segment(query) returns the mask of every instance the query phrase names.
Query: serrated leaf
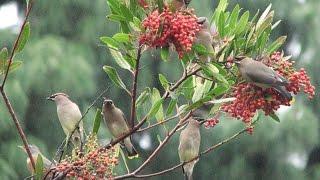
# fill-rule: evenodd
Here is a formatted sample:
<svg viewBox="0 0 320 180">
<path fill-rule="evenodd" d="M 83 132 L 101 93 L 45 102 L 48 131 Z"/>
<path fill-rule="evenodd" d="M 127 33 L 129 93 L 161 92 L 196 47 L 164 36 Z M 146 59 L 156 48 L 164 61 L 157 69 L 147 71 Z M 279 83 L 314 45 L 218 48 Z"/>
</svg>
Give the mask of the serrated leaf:
<svg viewBox="0 0 320 180">
<path fill-rule="evenodd" d="M 103 66 L 103 69 L 107 74 L 113 83 L 118 87 L 125 89 L 127 92 L 128 90 L 126 88 L 125 84 L 123 82 L 117 72 L 113 67 L 109 66 L 105 66 L 107 65 Z"/>
<path fill-rule="evenodd" d="M 240 18 L 240 19 L 236 27 L 236 31 L 235 34 L 241 34 L 245 29 L 248 23 L 249 18 L 250 14 L 249 11 L 246 11 Z"/>
<path fill-rule="evenodd" d="M 282 46 L 284 42 L 285 42 L 287 37 L 286 36 L 282 36 L 280 37 L 270 45 L 267 49 L 267 54 L 271 54 L 272 53 Z"/>
<path fill-rule="evenodd" d="M 129 34 L 122 33 L 119 33 L 115 34 L 112 38 L 117 41 L 122 43 L 126 43 L 129 42 L 130 38 Z"/>
<path fill-rule="evenodd" d="M 274 113 L 273 113 L 269 115 L 272 119 L 278 122 L 280 122 L 280 118 Z"/>
<path fill-rule="evenodd" d="M 151 96 L 152 102 L 153 106 L 154 105 L 160 100 L 164 101 L 163 100 L 161 97 L 159 90 L 155 88 L 153 88 L 152 93 L 152 98 Z M 155 114 L 156 119 L 158 122 L 163 121 L 164 117 L 162 102 L 156 113 Z"/>
<path fill-rule="evenodd" d="M 98 133 L 100 126 L 102 117 L 101 114 L 101 110 L 98 108 L 97 108 L 94 120 L 93 128 L 92 133 L 94 134 L 98 134 Z"/>
<path fill-rule="evenodd" d="M 43 156 L 39 154 L 37 157 L 35 170 L 36 178 L 34 179 L 38 180 L 41 180 L 44 174 L 44 165 L 42 157 Z"/>
<path fill-rule="evenodd" d="M 17 45 L 16 51 L 15 52 L 17 53 L 21 51 L 22 51 L 25 46 L 25 45 L 29 38 L 30 34 L 30 24 L 31 23 L 27 22 L 24 27 L 23 29 Z"/>
</svg>

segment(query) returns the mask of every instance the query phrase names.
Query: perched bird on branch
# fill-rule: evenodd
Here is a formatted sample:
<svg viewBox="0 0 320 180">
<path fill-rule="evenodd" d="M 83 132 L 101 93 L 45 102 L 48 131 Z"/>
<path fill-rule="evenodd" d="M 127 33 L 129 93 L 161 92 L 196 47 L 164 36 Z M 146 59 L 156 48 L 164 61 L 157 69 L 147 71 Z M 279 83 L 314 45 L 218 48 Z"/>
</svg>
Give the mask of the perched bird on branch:
<svg viewBox="0 0 320 180">
<path fill-rule="evenodd" d="M 199 60 L 202 62 L 210 62 L 211 60 L 211 56 L 212 56 L 214 52 L 213 43 L 213 37 L 211 31 L 210 25 L 208 19 L 205 17 L 199 17 L 197 21 L 197 23 L 201 25 L 201 29 L 200 30 L 196 35 L 195 43 L 198 44 L 203 45 L 206 49 L 206 51 L 210 54 L 200 55 L 199 56 Z"/>
<path fill-rule="evenodd" d="M 114 105 L 113 101 L 109 99 L 105 99 L 103 103 L 102 112 L 103 117 L 107 127 L 113 136 L 113 137 L 118 138 L 125 134 L 129 132 L 130 129 L 126 120 L 123 112 L 118 108 Z M 123 140 L 121 144 L 124 146 L 129 158 L 133 158 L 138 156 L 138 154 L 133 145 L 130 136 L 128 136 Z"/>
<path fill-rule="evenodd" d="M 237 62 L 235 60 L 236 65 L 237 65 L 242 76 L 247 82 L 250 82 L 262 88 L 272 88 L 274 89 L 285 98 L 289 100 L 292 100 L 292 96 L 290 92 L 287 91 L 285 86 L 289 84 L 289 83 L 286 79 L 271 68 L 267 66 L 263 63 L 259 61 L 253 60 L 252 58 L 244 57 L 240 57 Z"/>
<path fill-rule="evenodd" d="M 49 160 L 40 152 L 39 148 L 35 145 L 30 145 L 28 146 L 32 155 L 33 160 L 36 164 L 37 160 L 37 159 L 40 155 L 42 158 L 43 163 L 44 167 L 44 170 L 47 172 L 54 164 Z M 27 161 L 27 167 L 30 173 L 33 174 L 34 174 L 34 170 L 32 166 L 30 158 L 28 156 Z M 24 150 L 25 153 L 26 151 L 26 150 L 24 146 L 17 146 L 20 148 Z"/>
<path fill-rule="evenodd" d="M 83 123 L 81 120 L 80 124 L 79 121 L 82 117 L 81 112 L 79 109 L 78 105 L 73 102 L 69 99 L 69 96 L 63 93 L 56 93 L 47 98 L 47 99 L 55 102 L 57 107 L 57 110 L 58 118 L 65 134 L 67 135 L 66 141 L 71 140 L 75 147 L 81 148 L 82 143 L 84 139 L 83 133 Z M 78 127 L 77 126 L 78 122 L 79 124 Z"/>
<path fill-rule="evenodd" d="M 200 127 L 200 123 L 196 120 L 192 118 L 190 118 L 187 126 L 185 129 L 181 131 L 180 138 L 180 142 L 178 150 L 179 156 L 181 162 L 188 162 L 184 164 L 183 167 L 183 172 L 187 180 L 192 180 L 193 169 L 195 165 L 198 161 L 198 159 L 196 159 L 190 162 L 187 161 L 189 161 L 198 156 L 199 154 L 200 143 L 201 139 L 199 127 Z"/>
</svg>

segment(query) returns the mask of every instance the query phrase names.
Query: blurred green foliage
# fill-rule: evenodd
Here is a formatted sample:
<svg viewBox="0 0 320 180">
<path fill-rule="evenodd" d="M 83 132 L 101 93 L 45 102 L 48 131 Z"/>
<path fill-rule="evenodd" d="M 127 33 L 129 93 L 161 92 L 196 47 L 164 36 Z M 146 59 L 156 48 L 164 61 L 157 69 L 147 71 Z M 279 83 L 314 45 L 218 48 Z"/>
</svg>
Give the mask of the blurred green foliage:
<svg viewBox="0 0 320 180">
<path fill-rule="evenodd" d="M 59 1 L 37 1 L 31 13 L 31 38 L 22 53 L 15 58 L 23 61 L 23 65 L 9 76 L 6 89 L 19 118 L 24 126 L 30 142 L 38 145 L 45 155 L 52 158 L 57 147 L 63 139 L 64 135 L 57 118 L 55 106 L 44 99 L 54 92 L 62 91 L 70 94 L 72 100 L 78 103 L 83 112 L 96 96 L 111 83 L 101 67 L 106 64 L 113 65 L 110 54 L 99 42 L 99 37 L 106 35 L 112 36 L 118 29 L 117 25 L 106 20 L 108 8 L 105 0 L 88 1 L 84 0 L 61 0 Z M 245 135 L 235 141 L 225 145 L 201 159 L 195 168 L 194 179 L 316 179 L 320 177 L 319 169 L 305 169 L 304 165 L 312 148 L 319 145 L 319 132 L 320 102 L 317 95 L 313 101 L 308 101 L 303 97 L 298 97 L 294 106 L 280 115 L 281 123 L 270 121 L 266 118 L 257 125 L 253 136 Z M 259 9 L 265 9 L 272 1 L 275 12 L 275 19 L 282 19 L 281 23 L 272 36 L 288 35 L 287 43 L 284 49 L 288 54 L 294 54 L 298 67 L 306 67 L 316 88 L 320 86 L 320 78 L 317 74 L 320 64 L 317 58 L 320 52 L 316 49 L 320 44 L 319 31 L 320 25 L 318 9 L 320 2 L 316 0 L 301 0 L 239 1 L 230 1 L 230 12 L 236 3 L 250 12 L 255 12 Z M 26 156 L 17 146 L 21 144 L 15 128 L 4 105 L 2 100 L 0 106 L 0 179 L 21 179 L 29 175 L 24 163 Z M 167 78 L 170 82 L 176 80 L 181 72 L 179 62 L 171 61 L 164 63 L 160 61 L 160 53 L 156 51 L 150 51 L 142 57 L 142 70 L 139 79 L 139 83 L 153 87 L 162 88 L 156 73 L 170 72 Z M 225 117 L 217 127 L 207 130 L 202 128 L 202 137 L 201 150 L 218 142 L 242 128 L 242 123 Z M 178 135 L 175 135 L 170 143 L 143 173 L 156 172 L 179 162 L 177 154 L 178 142 Z M 141 163 L 158 143 L 157 136 L 165 136 L 166 130 L 160 126 L 145 134 L 136 134 L 135 140 L 149 135 L 152 143 L 150 149 L 140 149 L 142 159 L 129 161 L 129 166 L 132 170 Z M 107 95 L 128 115 L 130 110 L 126 108 L 130 101 L 125 92 L 113 86 Z M 210 17 L 213 8 L 217 5 L 216 1 L 205 0 L 200 2 L 193 0 L 190 6 L 195 8 L 198 15 Z M 0 46 L 8 46 L 10 50 L 16 34 L 6 30 L 0 30 Z M 95 109 L 94 107 L 84 120 L 87 132 L 92 129 Z M 178 171 L 151 179 L 175 178 L 182 179 L 182 172 Z M 292 155 L 297 155 L 302 161 L 302 167 L 294 166 L 292 162 Z M 105 139 L 111 137 L 102 126 L 99 132 L 99 136 Z M 126 173 L 125 166 L 120 166 L 116 169 L 118 174 Z M 128 72 L 119 70 L 120 77 L 130 77 Z M 123 78 L 124 84 L 130 85 L 131 78 Z M 139 89 L 140 93 L 145 89 Z M 167 126 L 173 126 L 173 122 Z"/>
</svg>

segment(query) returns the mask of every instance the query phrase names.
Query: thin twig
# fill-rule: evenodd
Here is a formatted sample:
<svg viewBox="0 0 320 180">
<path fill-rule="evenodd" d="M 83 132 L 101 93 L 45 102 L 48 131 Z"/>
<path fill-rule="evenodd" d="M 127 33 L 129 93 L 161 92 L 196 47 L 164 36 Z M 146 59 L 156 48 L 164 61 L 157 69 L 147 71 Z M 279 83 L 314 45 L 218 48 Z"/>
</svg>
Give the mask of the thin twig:
<svg viewBox="0 0 320 180">
<path fill-rule="evenodd" d="M 109 148 L 122 141 L 122 140 L 136 132 L 139 128 L 141 128 L 143 124 L 147 121 L 148 117 L 149 116 L 145 116 L 137 125 L 132 128 L 125 134 L 124 134 L 116 139 L 111 141 L 110 143 L 105 146 L 105 148 Z M 167 91 L 163 94 L 162 98 L 165 99 L 169 97 L 170 93 L 171 92 L 178 88 L 185 80 L 196 73 L 201 70 L 200 68 L 193 71 L 188 74 L 189 73 L 184 73 L 182 77 L 173 85 L 169 88 L 169 91 Z"/>
<path fill-rule="evenodd" d="M 24 145 L 24 147 L 26 151 L 31 162 L 32 167 L 35 171 L 35 163 L 30 150 L 26 136 L 15 113 L 13 108 L 4 90 L 4 86 L 7 79 L 10 67 L 12 63 L 15 52 L 18 46 L 18 43 L 20 39 L 28 18 L 31 11 L 32 5 L 32 1 L 30 1 L 29 5 L 27 8 L 26 15 L 20 30 L 17 38 L 15 41 L 10 57 L 8 62 L 8 66 L 5 72 L 4 78 L 1 86 L 0 87 L 0 91 L 5 102 L 7 108 L 16 127 Z"/>
<path fill-rule="evenodd" d="M 25 134 L 15 113 L 13 108 L 5 92 L 4 93 L 4 89 L 0 89 L 2 90 L 0 91 L 4 100 L 6 106 L 16 127 L 24 145 L 24 147 L 27 153 L 32 165 L 32 168 L 35 169 L 35 163 L 31 153 L 27 139 Z"/>
<path fill-rule="evenodd" d="M 133 73 L 133 82 L 131 94 L 131 114 L 130 118 L 131 128 L 134 128 L 134 124 L 136 111 L 136 99 L 138 79 L 139 71 L 139 67 L 141 55 L 142 46 L 139 46 L 138 50 L 137 55 L 136 63 L 134 72 Z"/>
<path fill-rule="evenodd" d="M 165 138 L 163 141 L 161 141 L 159 145 L 152 153 L 144 162 L 144 163 L 139 166 L 134 172 L 124 175 L 115 177 L 114 179 L 123 179 L 131 177 L 136 177 L 134 176 L 138 173 L 148 165 L 152 160 L 160 151 L 167 143 L 172 136 L 174 135 L 177 130 L 181 125 L 186 120 L 191 116 L 191 113 L 188 113 L 184 118 L 180 120 L 177 124 L 170 132 Z"/>
<path fill-rule="evenodd" d="M 178 118 L 180 114 L 177 114 L 177 115 L 170 117 L 164 120 L 157 123 L 151 125 L 147 127 L 137 130 L 137 132 L 140 132 L 145 131 L 149 129 L 153 128 L 159 125 L 161 125 L 174 119 Z"/>
<path fill-rule="evenodd" d="M 32 7 L 32 0 L 30 0 L 29 5 L 27 8 L 26 15 L 22 25 L 19 33 L 17 39 L 16 39 L 12 50 L 11 53 L 8 63 L 8 66 L 5 72 L 4 78 L 1 86 L 0 87 L 1 90 L 4 89 L 4 86 L 7 79 L 11 64 L 12 64 L 13 58 L 15 54 L 15 52 L 18 47 L 18 43 L 21 37 L 23 31 L 27 22 L 27 20 L 31 11 Z"/>
<path fill-rule="evenodd" d="M 225 144 L 235 139 L 246 131 L 247 128 L 243 128 L 243 129 L 231 136 L 218 143 L 213 145 L 200 153 L 199 154 L 198 156 L 186 162 L 183 162 L 164 170 L 154 173 L 142 175 L 137 175 L 135 172 L 128 174 L 116 177 L 113 179 L 117 179 L 136 178 L 144 178 L 161 175 L 175 170 L 187 163 L 188 163 L 196 159 L 200 158 L 200 156 L 204 155 Z M 259 118 L 253 122 L 252 125 L 253 125 L 258 122 Z"/>
</svg>

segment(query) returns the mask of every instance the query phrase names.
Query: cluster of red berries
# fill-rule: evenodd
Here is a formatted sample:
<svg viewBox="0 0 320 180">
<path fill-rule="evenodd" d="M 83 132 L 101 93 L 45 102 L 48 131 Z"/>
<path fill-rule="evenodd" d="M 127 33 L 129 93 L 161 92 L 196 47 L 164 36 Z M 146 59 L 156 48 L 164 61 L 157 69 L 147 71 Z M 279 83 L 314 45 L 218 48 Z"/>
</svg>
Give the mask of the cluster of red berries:
<svg viewBox="0 0 320 180">
<path fill-rule="evenodd" d="M 52 173 L 58 174 L 65 173 L 68 179 L 73 178 L 86 180 L 84 179 L 112 179 L 112 170 L 114 166 L 118 164 L 118 160 L 115 155 L 115 148 L 105 149 L 107 148 L 97 148 L 96 144 L 92 145 L 86 146 L 90 148 L 85 148 L 85 154 L 78 151 L 75 157 L 65 159 L 60 163 L 53 169 Z"/>
<path fill-rule="evenodd" d="M 212 119 L 207 119 L 205 123 L 204 124 L 205 128 L 210 129 L 208 128 L 213 128 L 215 126 L 219 123 L 219 119 L 217 118 L 210 118 Z"/>
<path fill-rule="evenodd" d="M 171 12 L 169 8 L 166 6 L 160 14 L 158 10 L 153 11 L 143 22 L 143 25 L 146 31 L 141 35 L 140 40 L 140 44 L 145 44 L 151 47 L 165 47 L 171 44 L 173 44 L 180 58 L 182 58 L 184 54 L 190 51 L 193 43 L 195 39 L 196 33 L 200 30 L 200 26 L 197 22 L 197 17 L 193 14 L 193 10 L 191 9 L 186 10 L 182 11 Z"/>
<path fill-rule="evenodd" d="M 257 110 L 262 109 L 266 115 L 274 114 L 273 113 L 280 108 L 280 105 L 290 106 L 290 101 L 281 96 L 277 91 L 271 88 L 263 89 L 253 84 L 249 83 L 239 83 L 229 95 L 237 99 L 222 106 L 223 111 L 227 112 L 233 117 L 240 119 L 250 127 L 251 121 Z M 276 51 L 270 58 L 266 58 L 261 61 L 271 67 L 276 71 L 283 76 L 288 79 L 289 83 L 286 88 L 290 92 L 296 94 L 302 90 L 309 95 L 309 98 L 312 98 L 315 94 L 315 88 L 311 84 L 310 79 L 306 74 L 305 70 L 296 71 L 293 67 L 293 62 L 289 62 L 287 58 L 282 56 L 284 55 Z"/>
</svg>

